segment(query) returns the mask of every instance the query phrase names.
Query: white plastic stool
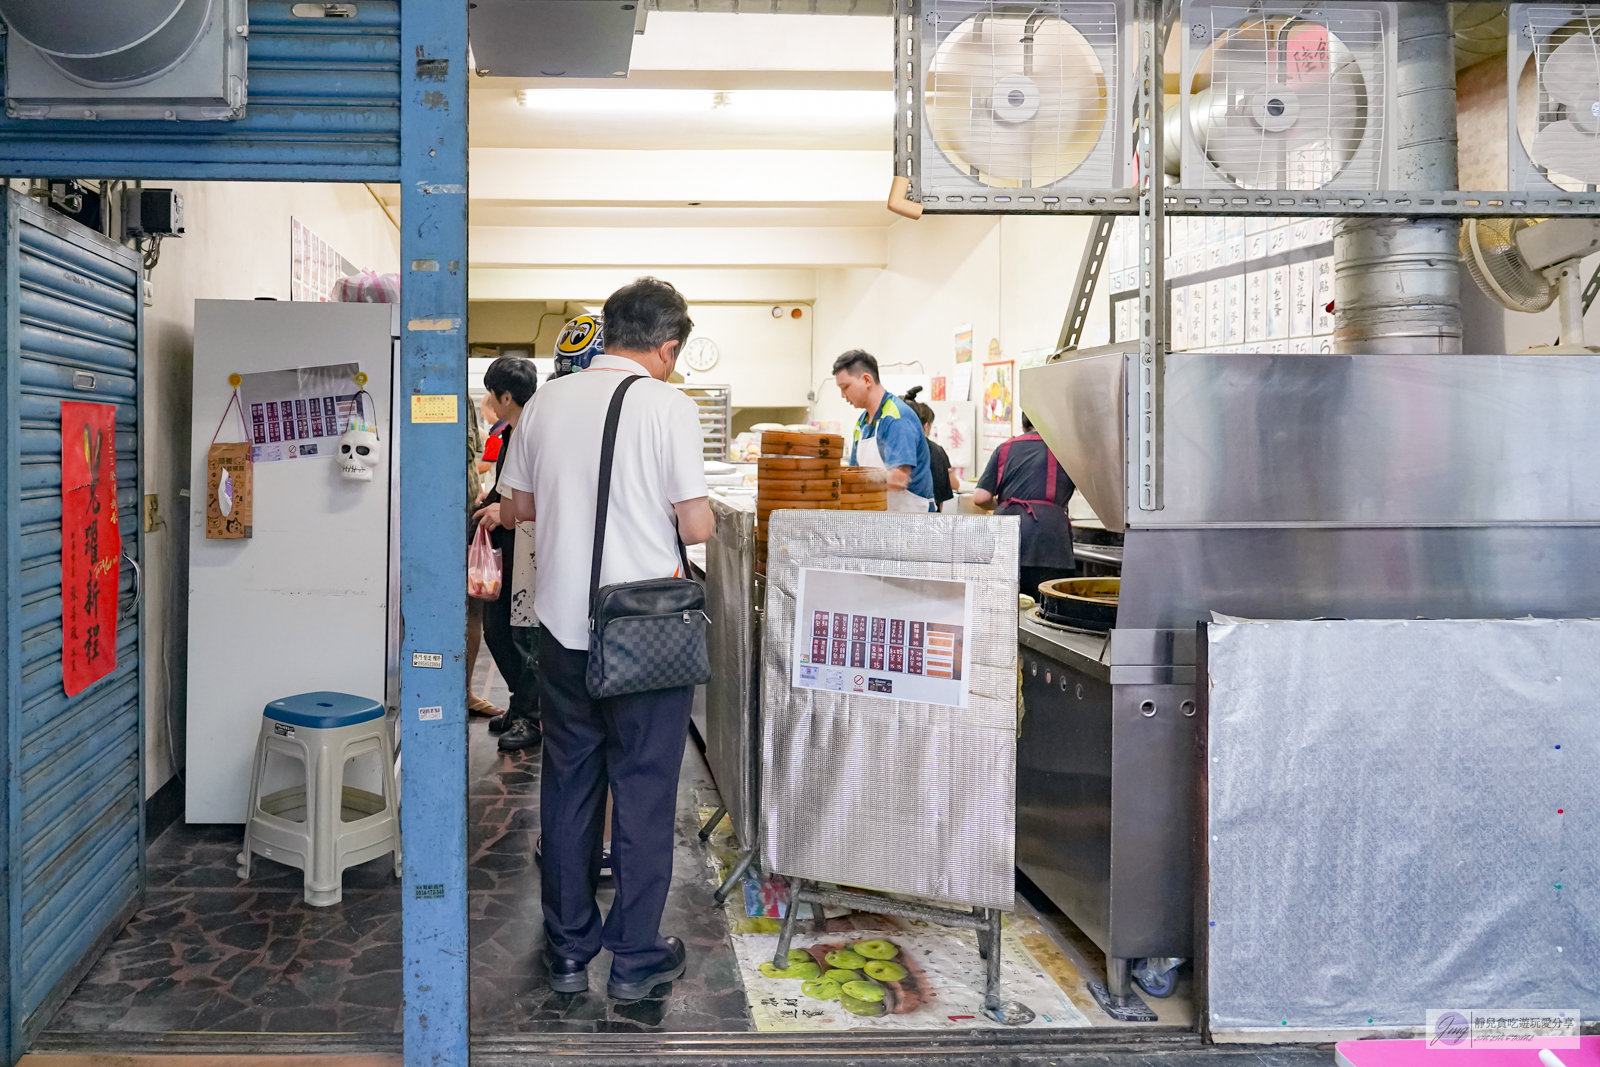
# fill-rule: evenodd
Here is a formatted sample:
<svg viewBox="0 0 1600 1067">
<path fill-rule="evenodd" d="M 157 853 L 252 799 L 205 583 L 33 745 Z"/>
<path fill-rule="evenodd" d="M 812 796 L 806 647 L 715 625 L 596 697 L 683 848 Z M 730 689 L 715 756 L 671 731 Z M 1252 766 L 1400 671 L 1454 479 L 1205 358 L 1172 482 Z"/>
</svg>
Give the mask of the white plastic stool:
<svg viewBox="0 0 1600 1067">
<path fill-rule="evenodd" d="M 313 907 L 337 904 L 342 898 L 343 870 L 392 851 L 397 877 L 401 872 L 402 853 L 399 833 L 398 798 L 393 745 L 381 702 L 341 693 L 313 692 L 272 701 L 265 708 L 254 763 L 243 849 L 238 857 L 240 878 L 249 879 L 252 854 L 259 854 L 305 871 L 304 897 Z M 299 760 L 305 768 L 305 785 L 260 795 L 268 754 L 275 752 Z M 349 759 L 375 752 L 381 765 L 382 795 L 344 785 L 344 768 Z"/>
</svg>

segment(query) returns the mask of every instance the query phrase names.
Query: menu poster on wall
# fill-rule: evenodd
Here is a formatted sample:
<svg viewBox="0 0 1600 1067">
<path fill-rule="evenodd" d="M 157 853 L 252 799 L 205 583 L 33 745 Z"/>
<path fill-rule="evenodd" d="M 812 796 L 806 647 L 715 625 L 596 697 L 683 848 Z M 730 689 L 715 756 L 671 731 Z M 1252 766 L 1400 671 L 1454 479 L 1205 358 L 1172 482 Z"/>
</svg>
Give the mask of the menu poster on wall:
<svg viewBox="0 0 1600 1067">
<path fill-rule="evenodd" d="M 361 371 L 359 362 L 248 374 L 241 375 L 240 395 L 249 429 L 253 461 L 257 463 L 306 458 L 334 456 L 336 440 L 348 429 L 352 417 L 370 424 L 378 421 L 371 393 L 358 396 L 361 390 L 354 377 Z"/>
<path fill-rule="evenodd" d="M 791 684 L 795 687 L 962 708 L 968 705 L 967 680 L 970 676 L 970 643 L 965 639 L 972 626 L 972 595 L 967 581 L 915 578 L 801 567 L 797 588 Z"/>
<path fill-rule="evenodd" d="M 1015 402 L 1014 385 L 1014 364 L 1008 360 L 983 364 L 982 391 L 980 401 L 980 421 L 986 449 L 990 449 L 1013 435 Z"/>
<path fill-rule="evenodd" d="M 117 514 L 114 405 L 77 402 L 61 402 L 61 547 L 62 683 L 66 695 L 75 695 L 115 669 L 121 545 Z"/>
<path fill-rule="evenodd" d="M 291 217 L 291 278 L 290 301 L 333 302 L 332 292 L 335 282 L 344 277 L 361 273 L 330 245 L 297 219 Z"/>
</svg>

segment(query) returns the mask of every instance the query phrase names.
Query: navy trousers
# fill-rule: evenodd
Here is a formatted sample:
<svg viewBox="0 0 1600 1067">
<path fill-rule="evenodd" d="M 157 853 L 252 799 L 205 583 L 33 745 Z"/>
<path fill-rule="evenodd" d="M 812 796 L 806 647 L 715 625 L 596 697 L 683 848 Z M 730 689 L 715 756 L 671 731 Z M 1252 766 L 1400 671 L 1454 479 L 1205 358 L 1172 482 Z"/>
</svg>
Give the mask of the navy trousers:
<svg viewBox="0 0 1600 1067">
<path fill-rule="evenodd" d="M 539 810 L 543 837 L 542 904 L 549 947 L 560 957 L 587 962 L 604 947 L 613 953 L 611 976 L 617 982 L 636 982 L 658 971 L 670 952 L 659 928 L 672 874 L 677 791 L 693 697 L 692 686 L 597 700 L 590 698 L 585 683 L 588 653 L 567 649 L 541 626 L 538 647 L 540 701 L 544 732 Z M 603 924 L 596 898 L 607 785 L 613 794 L 612 851 L 614 903 Z"/>
<path fill-rule="evenodd" d="M 511 626 L 512 591 L 511 576 L 512 567 L 508 556 L 503 556 L 501 594 L 495 601 L 481 601 L 483 638 L 507 686 L 510 696 L 508 703 L 509 720 L 530 719 L 537 723 L 540 717 L 536 651 L 535 646 L 537 631 L 535 627 Z"/>
</svg>

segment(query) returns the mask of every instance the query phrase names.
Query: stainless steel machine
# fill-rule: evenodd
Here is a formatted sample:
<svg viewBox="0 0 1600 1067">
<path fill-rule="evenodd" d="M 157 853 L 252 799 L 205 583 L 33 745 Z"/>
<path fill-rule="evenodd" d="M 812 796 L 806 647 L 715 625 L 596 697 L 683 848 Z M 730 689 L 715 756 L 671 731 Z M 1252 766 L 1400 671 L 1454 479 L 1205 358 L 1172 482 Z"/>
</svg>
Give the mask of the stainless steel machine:
<svg viewBox="0 0 1600 1067">
<path fill-rule="evenodd" d="M 1192 837 L 1196 823 L 1194 648 L 1196 623 L 1217 614 L 1258 619 L 1595 617 L 1600 613 L 1600 446 L 1589 426 L 1600 405 L 1600 362 L 1589 356 L 1168 354 L 1163 445 L 1165 507 L 1155 512 L 1137 507 L 1136 431 L 1124 414 L 1135 407 L 1137 349 L 1125 346 L 1063 354 L 1055 363 L 1022 372 L 1029 416 L 1108 528 L 1124 529 L 1125 554 L 1116 627 L 1106 637 L 1067 631 L 1027 617 L 1019 627 L 1025 708 L 1018 760 L 1017 864 L 1109 957 L 1105 1003 L 1123 1018 L 1145 1017 L 1128 975 L 1139 957 L 1168 961 L 1193 953 Z"/>
</svg>

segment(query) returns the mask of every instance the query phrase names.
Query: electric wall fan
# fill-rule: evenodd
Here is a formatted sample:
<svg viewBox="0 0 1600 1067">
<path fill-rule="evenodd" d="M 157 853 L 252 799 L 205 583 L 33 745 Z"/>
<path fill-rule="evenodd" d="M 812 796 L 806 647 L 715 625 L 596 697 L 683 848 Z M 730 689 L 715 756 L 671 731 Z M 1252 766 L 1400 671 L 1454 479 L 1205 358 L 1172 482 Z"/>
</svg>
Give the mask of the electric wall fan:
<svg viewBox="0 0 1600 1067">
<path fill-rule="evenodd" d="M 1537 351 L 1579 353 L 1600 351 L 1586 345 L 1583 316 L 1581 260 L 1600 249 L 1600 219 L 1568 219 L 1484 218 L 1463 220 L 1460 242 L 1462 258 L 1472 276 L 1484 293 L 1511 311 L 1531 313 L 1542 311 L 1556 303 L 1560 312 L 1560 344 Z"/>
<path fill-rule="evenodd" d="M 1509 140 L 1510 184 L 1516 190 L 1593 190 L 1600 181 L 1600 12 L 1584 4 L 1514 4 L 1510 8 L 1508 62 Z"/>
<path fill-rule="evenodd" d="M 1222 188 L 1292 190 L 1385 188 L 1396 12 L 1392 3 L 1215 2 L 1211 0 L 1185 0 L 1180 27 L 1183 37 L 1180 107 L 1182 185 L 1186 188 Z"/>
<path fill-rule="evenodd" d="M 990 0 L 920 0 L 910 6 L 917 20 L 899 19 L 901 63 L 897 65 L 897 172 L 911 179 L 911 195 L 929 210 L 985 213 L 1048 211 L 1070 190 L 1107 190 L 1127 187 L 1131 138 L 1124 83 L 1133 63 L 1126 51 L 1134 45 L 1131 0 L 1057 0 L 1041 3 L 1007 3 Z"/>
</svg>

